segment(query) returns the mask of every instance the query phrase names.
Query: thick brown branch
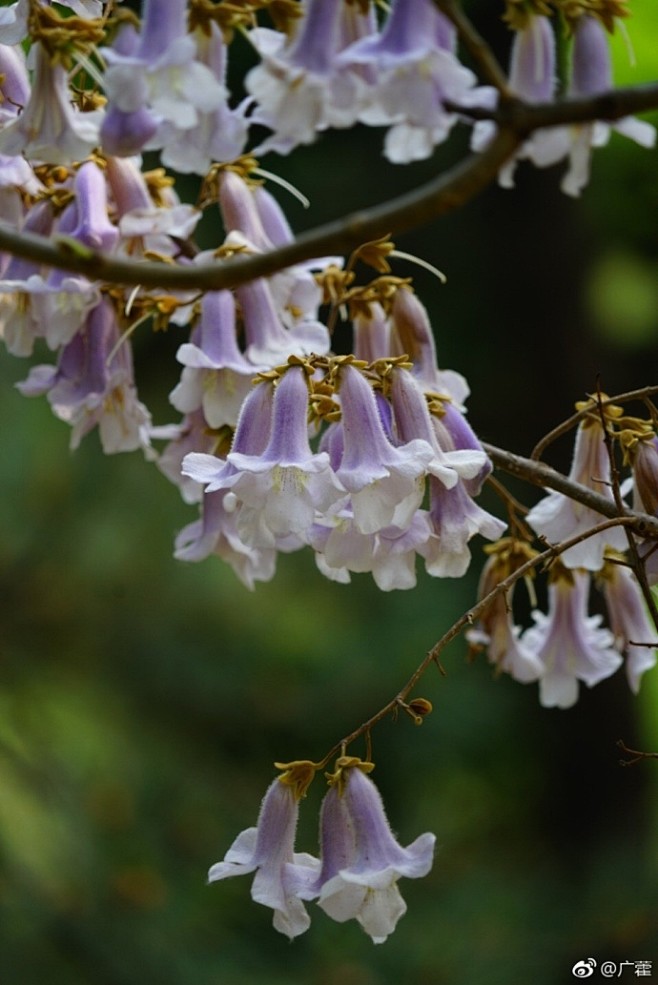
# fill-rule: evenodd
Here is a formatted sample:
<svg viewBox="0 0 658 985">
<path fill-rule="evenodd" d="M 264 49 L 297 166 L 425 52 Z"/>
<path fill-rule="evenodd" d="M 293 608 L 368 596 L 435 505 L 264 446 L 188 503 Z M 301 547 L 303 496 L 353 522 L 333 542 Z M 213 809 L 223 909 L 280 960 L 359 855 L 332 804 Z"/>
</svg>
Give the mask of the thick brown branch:
<svg viewBox="0 0 658 985">
<path fill-rule="evenodd" d="M 621 515 L 615 502 L 588 488 L 572 481 L 546 464 L 526 458 L 488 444 L 483 444 L 484 449 L 497 467 L 536 486 L 551 489 L 563 494 L 602 515 L 612 519 Z M 630 526 L 635 533 L 642 537 L 658 538 L 658 518 L 625 508 L 622 515 L 633 520 Z"/>
<path fill-rule="evenodd" d="M 499 169 L 517 148 L 520 138 L 503 128 L 483 154 L 471 156 L 449 171 L 417 189 L 373 208 L 354 213 L 301 235 L 293 242 L 270 252 L 215 263 L 181 266 L 116 259 L 90 250 L 74 250 L 69 243 L 59 244 L 37 235 L 17 232 L 0 223 L 0 250 L 47 265 L 84 274 L 93 279 L 113 283 L 170 289 L 213 290 L 232 287 L 258 277 L 269 275 L 299 262 L 333 253 L 345 254 L 364 243 L 385 235 L 405 232 L 455 210 L 471 200 L 492 181 Z"/>
</svg>

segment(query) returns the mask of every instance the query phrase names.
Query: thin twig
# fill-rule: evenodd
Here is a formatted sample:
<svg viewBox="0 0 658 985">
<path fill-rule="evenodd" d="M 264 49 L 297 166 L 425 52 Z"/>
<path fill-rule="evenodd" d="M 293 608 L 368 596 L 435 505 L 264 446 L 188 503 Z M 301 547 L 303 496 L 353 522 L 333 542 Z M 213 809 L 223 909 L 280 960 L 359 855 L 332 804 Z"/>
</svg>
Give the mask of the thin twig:
<svg viewBox="0 0 658 985">
<path fill-rule="evenodd" d="M 592 408 L 587 406 L 572 415 L 543 437 L 531 452 L 530 459 L 538 460 L 549 445 L 576 426 L 581 420 L 591 413 Z M 658 385 L 653 385 L 609 397 L 599 403 L 602 408 L 614 403 L 620 404 L 634 400 L 643 401 L 658 393 Z"/>
<path fill-rule="evenodd" d="M 479 33 L 464 12 L 460 4 L 452 0 L 434 0 L 435 5 L 454 25 L 461 40 L 471 56 L 484 81 L 489 83 L 497 89 L 503 99 L 511 98 L 512 94 L 509 88 L 506 74 L 500 65 L 491 48 Z"/>
<path fill-rule="evenodd" d="M 407 698 L 432 663 L 438 663 L 440 655 L 445 648 L 464 628 L 473 624 L 477 619 L 499 595 L 508 592 L 513 585 L 535 567 L 548 563 L 565 551 L 589 538 L 615 526 L 630 526 L 635 520 L 631 517 L 617 517 L 603 521 L 586 531 L 572 537 L 557 545 L 551 546 L 541 553 L 529 559 L 462 615 L 447 631 L 428 652 L 423 660 L 400 691 L 378 711 L 351 733 L 336 743 L 321 761 L 321 765 L 325 766 L 340 750 L 345 750 L 355 741 L 365 734 L 370 734 L 372 728 L 383 719 L 408 702 Z"/>
<path fill-rule="evenodd" d="M 628 545 L 630 567 L 635 575 L 655 627 L 658 632 L 658 612 L 655 601 L 648 582 L 645 566 L 640 558 L 637 545 L 633 531 L 628 527 L 624 527 Z M 605 445 L 610 466 L 611 482 L 613 496 L 618 515 L 623 515 L 626 509 L 621 493 L 619 472 L 614 452 L 612 432 L 605 415 L 604 403 L 600 391 L 597 394 L 597 402 L 600 420 L 603 430 Z"/>
<path fill-rule="evenodd" d="M 543 488 L 549 488 L 561 493 L 602 515 L 612 519 L 618 516 L 616 503 L 599 493 L 571 480 L 546 464 L 526 458 L 488 444 L 483 442 L 483 448 L 497 467 L 534 485 Z M 658 539 L 658 518 L 624 507 L 623 515 L 631 528 L 638 536 Z"/>
</svg>

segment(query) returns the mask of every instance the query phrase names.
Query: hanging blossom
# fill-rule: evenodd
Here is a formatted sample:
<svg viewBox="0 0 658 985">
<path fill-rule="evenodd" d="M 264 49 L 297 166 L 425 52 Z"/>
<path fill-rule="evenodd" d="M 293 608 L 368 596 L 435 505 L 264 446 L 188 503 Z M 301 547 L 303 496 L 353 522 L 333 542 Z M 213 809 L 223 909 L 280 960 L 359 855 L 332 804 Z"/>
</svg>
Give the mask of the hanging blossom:
<svg viewBox="0 0 658 985">
<path fill-rule="evenodd" d="M 115 310 L 111 302 L 103 297 L 87 316 L 84 326 L 60 352 L 57 366 L 41 365 L 33 367 L 27 379 L 18 385 L 19 390 L 28 397 L 46 394 L 56 416 L 71 425 L 71 449 L 77 448 L 82 438 L 97 426 L 105 454 L 141 449 L 150 454 L 150 414 L 138 399 L 134 382 L 131 349 L 120 342 L 121 334 Z"/>
<path fill-rule="evenodd" d="M 467 630 L 466 637 L 474 653 L 486 648 L 488 659 L 498 672 L 509 673 L 512 678 L 522 683 L 534 682 L 542 675 L 544 668 L 537 655 L 519 641 L 521 627 L 514 624 L 512 607 L 514 590 L 514 584 L 507 591 L 498 593 L 480 616 L 475 627 Z M 495 589 L 536 553 L 523 542 L 512 538 L 506 538 L 484 549 L 489 556 L 481 573 L 478 591 L 478 599 L 483 599 Z"/>
<path fill-rule="evenodd" d="M 223 860 L 210 868 L 208 879 L 212 882 L 237 875 L 255 873 L 251 891 L 252 899 L 274 910 L 273 927 L 292 939 L 307 930 L 311 921 L 303 902 L 314 900 L 331 917 L 341 923 L 355 918 L 375 943 L 382 943 L 393 931 L 407 908 L 397 885 L 400 878 L 421 878 L 431 870 L 436 836 L 430 833 L 423 834 L 405 849 L 399 844 L 390 828 L 379 791 L 367 774 L 374 764 L 351 757 L 340 757 L 335 774 L 329 775 L 330 789 L 323 800 L 320 822 L 321 860 L 294 848 L 300 801 L 314 776 L 318 764 L 304 761 L 275 765 L 284 771 L 268 788 L 262 803 L 256 827 L 246 829 L 236 839 Z"/>
<path fill-rule="evenodd" d="M 458 118 L 455 112 L 446 108 L 446 104 L 465 102 L 476 81 L 476 76 L 459 62 L 455 54 L 456 39 L 454 29 L 445 16 L 439 12 L 431 0 L 393 0 L 390 12 L 381 34 L 373 34 L 349 46 L 336 60 L 349 73 L 364 72 L 366 83 L 358 118 L 369 125 L 389 126 L 384 145 L 385 156 L 394 163 L 404 163 L 429 157 L 435 146 L 446 139 Z"/>
<path fill-rule="evenodd" d="M 577 429 L 572 463 L 568 479 L 602 495 L 612 503 L 614 499 L 611 487 L 611 467 L 604 439 L 604 431 L 596 410 L 592 409 L 591 413 L 583 420 Z M 538 534 L 555 544 L 587 531 L 601 521 L 600 515 L 590 508 L 558 492 L 551 492 L 536 504 L 528 514 L 527 521 Z M 626 539 L 623 529 L 614 527 L 586 539 L 561 554 L 562 561 L 568 568 L 585 568 L 591 571 L 598 571 L 602 566 L 606 546 L 621 552 L 626 548 Z M 621 409 L 610 405 L 604 409 L 608 418 L 613 419 L 622 413 Z M 577 410 L 582 410 L 594 404 L 576 403 Z"/>
<path fill-rule="evenodd" d="M 114 47 L 101 49 L 108 67 L 104 78 L 108 107 L 101 133 L 102 145 L 107 152 L 117 155 L 135 154 L 144 148 L 159 149 L 172 134 L 172 129 L 191 132 L 199 125 L 200 115 L 213 113 L 223 105 L 226 97 L 225 89 L 210 67 L 199 60 L 196 40 L 186 31 L 187 0 L 145 0 L 140 32 L 128 26 L 121 31 Z"/>
<path fill-rule="evenodd" d="M 250 32 L 250 39 L 262 59 L 261 64 L 248 73 L 244 84 L 257 105 L 250 118 L 274 131 L 254 152 L 260 154 L 272 150 L 285 154 L 300 144 L 310 144 L 316 139 L 317 133 L 331 127 L 350 127 L 357 121 L 360 88 L 358 76 L 346 71 L 336 58 L 348 37 L 374 30 L 376 24 L 373 13 L 362 15 L 350 10 L 343 0 L 305 0 L 301 21 L 291 41 L 282 33 L 258 27 Z M 344 29 L 344 19 L 350 17 L 350 29 Z"/>
<path fill-rule="evenodd" d="M 650 617 L 635 575 L 625 564 L 621 556 L 607 559 L 598 577 L 599 585 L 605 598 L 610 626 L 615 638 L 615 644 L 619 651 L 625 655 L 625 668 L 630 687 L 634 694 L 638 694 L 643 673 L 656 666 L 658 641 L 656 637 L 657 631 Z"/>
<path fill-rule="evenodd" d="M 176 459 L 185 476 L 200 490 L 203 484 L 206 488 L 202 498 L 200 519 L 185 527 L 178 535 L 175 546 L 175 558 L 188 561 L 199 561 L 211 554 L 216 554 L 232 567 L 235 573 L 248 588 L 253 589 L 255 581 L 269 581 L 274 575 L 277 552 L 274 548 L 256 548 L 244 542 L 237 528 L 238 513 L 231 498 L 225 506 L 225 498 L 241 474 L 225 457 L 220 462 L 219 455 L 196 451 L 185 454 L 190 442 L 183 437 L 182 448 L 176 450 Z M 267 446 L 272 426 L 273 389 L 269 384 L 262 382 L 253 388 L 243 403 L 231 447 L 234 453 L 259 456 Z M 183 486 L 187 501 L 193 501 L 195 497 Z M 210 438 L 215 446 L 219 443 L 217 435 Z M 209 439 L 207 429 L 201 432 Z M 194 441 L 194 449 L 201 447 Z"/>
<path fill-rule="evenodd" d="M 516 161 L 526 158 L 539 167 L 548 167 L 567 158 L 568 169 L 561 183 L 562 192 L 576 198 L 589 181 L 592 149 L 606 145 L 613 130 L 629 138 L 642 147 L 652 148 L 656 141 L 655 126 L 631 117 L 625 117 L 613 123 L 598 121 L 539 130 L 526 140 L 514 157 L 500 172 L 500 184 L 512 188 Z M 530 102 L 550 102 L 555 98 L 556 86 L 555 40 L 548 17 L 529 15 L 517 32 L 512 47 L 509 80 L 510 91 Z M 580 13 L 575 22 L 567 95 L 576 98 L 592 97 L 613 90 L 611 58 L 606 30 L 597 16 Z M 494 134 L 496 125 L 481 121 L 474 127 L 473 144 L 475 150 L 482 150 Z M 470 104 L 494 108 L 499 95 L 492 89 L 481 89 Z"/>
<path fill-rule="evenodd" d="M 394 930 L 407 908 L 398 888 L 399 878 L 420 878 L 428 874 L 433 862 L 435 836 L 430 833 L 422 834 L 405 849 L 400 845 L 390 827 L 379 791 L 368 775 L 374 764 L 349 757 L 341 757 L 338 761 L 338 769 L 330 778 L 330 788 L 323 801 L 320 826 L 322 868 L 316 883 L 302 892 L 305 898 L 318 897 L 318 904 L 331 918 L 340 922 L 355 919 L 375 943 L 382 943 Z"/>
<path fill-rule="evenodd" d="M 511 50 L 508 77 L 509 89 L 513 94 L 530 103 L 545 103 L 554 101 L 557 83 L 555 35 L 549 18 L 541 15 L 529 15 L 523 24 L 515 32 Z M 538 130 L 525 140 L 521 147 L 499 172 L 499 182 L 502 187 L 513 188 L 517 161 L 526 159 L 539 167 L 550 166 L 565 156 L 565 149 L 561 140 L 555 141 L 555 127 L 548 130 Z M 475 151 L 482 151 L 494 137 L 497 130 L 496 123 L 486 120 L 476 122 L 473 131 L 471 145 Z M 498 104 L 498 91 L 492 87 L 481 87 L 477 92 L 477 103 L 493 110 Z"/>
<path fill-rule="evenodd" d="M 313 453 L 309 445 L 307 423 L 309 392 L 303 368 L 292 366 L 277 383 L 273 404 L 270 436 L 266 447 L 256 455 L 232 450 L 224 463 L 199 454 L 188 456 L 183 464 L 185 473 L 205 483 L 207 493 L 226 486 L 227 465 L 238 474 L 231 475 L 230 490 L 224 500 L 224 505 L 230 512 L 237 510 L 237 528 L 243 542 L 257 548 L 274 548 L 278 542 L 291 536 L 304 542 L 318 512 L 322 513 L 345 494 L 344 488 L 332 471 L 328 453 Z"/>
<path fill-rule="evenodd" d="M 226 853 L 224 860 L 212 866 L 208 874 L 208 881 L 213 882 L 238 875 L 255 873 L 251 889 L 251 896 L 254 901 L 274 910 L 273 925 L 276 930 L 292 939 L 308 929 L 310 920 L 302 899 L 308 886 L 315 882 L 320 866 L 319 860 L 308 854 L 296 852 L 294 846 L 299 810 L 299 800 L 314 774 L 313 763 L 305 771 L 302 764 L 296 764 L 270 784 L 261 805 L 257 825 L 241 832 Z"/>
<path fill-rule="evenodd" d="M 33 44 L 34 72 L 30 96 L 22 112 L 0 130 L 0 154 L 11 156 L 23 154 L 28 159 L 51 163 L 68 164 L 85 158 L 99 142 L 101 111 L 80 112 L 70 104 L 67 72 L 63 65 L 52 63 L 42 44 Z"/>
<path fill-rule="evenodd" d="M 578 698 L 579 680 L 591 687 L 613 674 L 622 663 L 622 658 L 615 648 L 613 633 L 600 627 L 601 615 L 587 616 L 590 581 L 590 573 L 580 570 L 569 570 L 557 562 L 551 570 L 548 613 L 533 612 L 535 625 L 526 630 L 521 639 L 521 645 L 540 662 L 542 668 L 539 680 L 539 694 L 541 706 L 565 708 L 573 706 Z"/>
<path fill-rule="evenodd" d="M 231 169 L 226 169 L 220 174 L 218 200 L 223 224 L 227 234 L 225 246 L 245 252 L 265 252 L 292 242 L 294 237 L 283 211 L 270 192 L 261 185 L 255 184 Z M 316 323 L 323 294 L 312 272 L 325 270 L 329 265 L 342 266 L 342 257 L 326 257 L 313 259 L 275 273 L 267 279 L 268 290 L 278 319 L 285 328 L 294 330 L 297 325 L 304 336 L 303 323 Z M 316 330 L 312 337 L 306 336 L 309 345 L 303 351 L 321 353 L 329 350 L 329 338 L 324 327 L 325 339 L 321 341 Z"/>
</svg>

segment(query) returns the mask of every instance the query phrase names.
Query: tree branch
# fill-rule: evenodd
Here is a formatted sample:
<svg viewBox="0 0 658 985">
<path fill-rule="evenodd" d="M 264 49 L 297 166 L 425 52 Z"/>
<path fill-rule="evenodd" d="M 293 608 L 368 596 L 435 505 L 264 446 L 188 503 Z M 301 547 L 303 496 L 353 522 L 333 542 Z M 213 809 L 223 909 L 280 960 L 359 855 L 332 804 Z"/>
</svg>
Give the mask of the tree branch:
<svg viewBox="0 0 658 985">
<path fill-rule="evenodd" d="M 611 500 L 596 492 L 572 481 L 546 464 L 526 458 L 488 444 L 483 443 L 483 447 L 496 466 L 510 474 L 541 488 L 549 488 L 563 494 L 602 515 L 612 519 L 620 517 L 617 505 Z M 628 524 L 635 533 L 642 537 L 658 538 L 658 518 L 628 508 L 624 508 L 622 515 L 634 521 Z"/>
<path fill-rule="evenodd" d="M 50 266 L 83 274 L 93 279 L 111 283 L 186 290 L 216 290 L 232 287 L 256 278 L 269 275 L 300 262 L 333 253 L 347 253 L 364 243 L 384 235 L 405 232 L 455 210 L 473 198 L 493 180 L 499 169 L 516 149 L 520 141 L 516 135 L 502 128 L 484 153 L 470 156 L 451 170 L 413 191 L 370 209 L 356 212 L 301 235 L 291 243 L 266 253 L 234 258 L 216 263 L 180 266 L 122 260 L 85 248 L 74 250 L 67 241 L 58 243 L 34 234 L 16 232 L 0 223 L 0 250 Z"/>
</svg>

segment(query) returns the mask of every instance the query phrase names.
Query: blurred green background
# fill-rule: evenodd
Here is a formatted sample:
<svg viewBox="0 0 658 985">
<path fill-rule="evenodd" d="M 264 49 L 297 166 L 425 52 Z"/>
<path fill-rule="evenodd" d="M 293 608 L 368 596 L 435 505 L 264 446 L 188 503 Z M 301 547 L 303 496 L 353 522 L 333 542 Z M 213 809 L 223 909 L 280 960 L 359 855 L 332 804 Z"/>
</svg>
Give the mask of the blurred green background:
<svg viewBox="0 0 658 985">
<path fill-rule="evenodd" d="M 271 929 L 271 913 L 251 902 L 246 878 L 206 887 L 206 870 L 255 817 L 275 760 L 316 758 L 391 697 L 439 636 L 473 600 L 481 554 L 476 543 L 471 576 L 458 582 L 420 578 L 416 591 L 384 595 L 363 575 L 344 587 L 323 580 L 309 555 L 281 557 L 276 580 L 249 594 L 217 560 L 189 566 L 171 559 L 173 537 L 195 514 L 140 455 L 103 458 L 94 435 L 70 455 L 67 428 L 53 419 L 45 400 L 26 401 L 11 386 L 29 367 L 0 354 L 0 598 L 0 982 L 4 985 L 355 985 L 568 982 L 576 960 L 651 961 L 658 976 L 658 765 L 651 761 L 621 769 L 616 739 L 640 749 L 658 749 L 658 671 L 646 678 L 639 699 L 631 699 L 622 673 L 600 684 L 569 711 L 540 709 L 535 687 L 494 678 L 484 659 L 468 665 L 462 640 L 445 652 L 446 678 L 431 670 L 417 692 L 431 699 L 436 709 L 419 730 L 407 719 L 383 723 L 374 734 L 375 775 L 402 843 L 433 830 L 439 844 L 434 871 L 424 880 L 400 884 L 410 909 L 388 942 L 376 948 L 355 924 L 336 925 L 311 903 L 312 929 L 292 944 Z M 395 273 L 414 273 L 418 292 L 431 311 L 442 366 L 461 370 L 471 382 L 470 419 L 482 438 L 525 454 L 599 379 L 609 394 L 656 382 L 658 366 L 658 255 L 656 157 L 615 137 L 609 150 L 596 153 L 591 184 L 580 202 L 559 193 L 559 168 L 543 174 L 521 167 L 515 193 L 492 189 L 460 213 L 399 240 L 400 248 L 423 255 L 448 275 L 446 287 L 401 263 Z M 264 166 L 286 175 L 314 201 L 308 214 L 289 198 L 282 200 L 297 230 L 427 181 L 465 149 L 465 134 L 422 164 L 397 169 L 382 160 L 379 132 L 335 133 L 288 159 L 266 158 Z M 137 371 L 142 395 L 161 423 L 176 419 L 165 403 L 178 372 L 173 356 L 185 333 L 137 339 Z M 618 77 L 625 83 L 658 75 L 652 4 L 646 0 L 629 29 L 641 61 L 629 70 L 624 45 L 617 45 Z M 321 782 L 317 779 L 303 805 L 298 847 L 316 852 Z M 508 41 L 492 4 L 480 4 L 479 24 L 504 54 Z M 568 468 L 569 441 L 552 449 L 550 462 Z"/>
</svg>

